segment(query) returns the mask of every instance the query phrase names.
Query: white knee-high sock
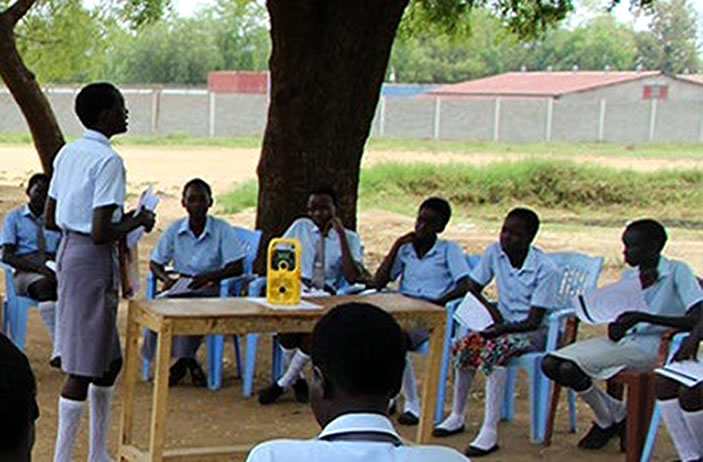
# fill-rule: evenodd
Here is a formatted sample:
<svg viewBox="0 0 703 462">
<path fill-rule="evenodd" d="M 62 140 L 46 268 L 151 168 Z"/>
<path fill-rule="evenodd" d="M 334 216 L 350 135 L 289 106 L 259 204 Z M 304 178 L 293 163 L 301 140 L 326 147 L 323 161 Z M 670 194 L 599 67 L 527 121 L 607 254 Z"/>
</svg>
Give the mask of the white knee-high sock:
<svg viewBox="0 0 703 462">
<path fill-rule="evenodd" d="M 594 384 L 587 389 L 577 393 L 593 411 L 595 416 L 595 421 L 598 426 L 604 429 L 610 427 L 613 423 L 621 421 L 624 414 L 616 416 L 614 410 L 618 409 L 617 405 L 611 402 L 616 401 L 612 398 Z"/>
<path fill-rule="evenodd" d="M 684 411 L 682 413 L 687 427 L 690 433 L 695 439 L 697 446 L 697 459 L 703 459 L 703 410 L 693 411 L 694 412 Z M 686 460 L 682 458 L 681 460 Z"/>
<path fill-rule="evenodd" d="M 111 460 L 108 455 L 106 445 L 112 397 L 114 386 L 106 387 L 97 386 L 92 383 L 89 387 L 90 416 L 89 462 L 108 462 Z"/>
<path fill-rule="evenodd" d="M 290 388 L 293 384 L 301 375 L 305 367 L 310 360 L 309 356 L 301 351 L 297 350 L 290 362 L 289 366 L 286 370 L 281 378 L 277 382 L 279 386 L 285 389 Z"/>
<path fill-rule="evenodd" d="M 486 450 L 490 449 L 497 444 L 498 438 L 498 426 L 500 419 L 500 408 L 505 393 L 505 389 L 507 381 L 507 369 L 504 367 L 497 367 L 493 371 L 486 379 L 485 390 L 485 413 L 483 423 L 478 435 L 469 445 L 477 448 Z"/>
<path fill-rule="evenodd" d="M 406 362 L 403 374 L 401 392 L 404 398 L 404 412 L 410 412 L 414 415 L 419 417 L 420 413 L 420 402 L 418 394 L 416 381 L 411 357 L 410 357 L 409 353 L 406 357 Z"/>
<path fill-rule="evenodd" d="M 465 421 L 466 411 L 468 404 L 468 396 L 476 369 L 467 369 L 455 368 L 454 373 L 454 386 L 452 406 L 451 412 L 447 418 L 438 425 L 438 428 L 442 428 L 448 430 L 454 430 L 464 425 Z"/>
<path fill-rule="evenodd" d="M 285 348 L 281 346 L 283 367 L 284 372 L 289 366 L 294 355 L 298 349 L 296 348 L 291 349 Z M 300 378 L 304 378 L 303 370 L 301 370 L 299 376 Z"/>
<path fill-rule="evenodd" d="M 69 399 L 63 397 L 59 397 L 58 408 L 58 427 L 56 443 L 54 453 L 54 462 L 72 462 L 74 446 L 77 433 L 80 426 L 82 413 L 86 401 L 77 401 Z"/>
<path fill-rule="evenodd" d="M 52 359 L 55 355 L 56 347 L 56 301 L 44 301 L 38 303 L 38 308 L 40 316 L 52 341 Z"/>
<path fill-rule="evenodd" d="M 685 461 L 694 460 L 698 458 L 697 444 L 694 435 L 692 435 L 685 421 L 684 416 L 677 398 L 656 401 L 659 408 L 663 419 L 676 448 L 679 457 L 681 461 Z"/>
</svg>

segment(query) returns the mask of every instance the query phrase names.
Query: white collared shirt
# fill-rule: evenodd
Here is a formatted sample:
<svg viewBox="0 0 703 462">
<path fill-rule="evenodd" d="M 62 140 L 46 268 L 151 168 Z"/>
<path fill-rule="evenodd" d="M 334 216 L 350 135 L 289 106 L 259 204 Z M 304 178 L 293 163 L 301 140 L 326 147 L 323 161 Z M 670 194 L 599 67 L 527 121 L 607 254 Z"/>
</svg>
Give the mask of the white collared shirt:
<svg viewBox="0 0 703 462">
<path fill-rule="evenodd" d="M 110 146 L 109 139 L 101 133 L 87 129 L 83 137 L 62 147 L 53 163 L 54 170 L 49 189 L 49 196 L 56 201 L 55 222 L 61 229 L 90 234 L 92 227 L 93 209 L 104 206 L 113 205 L 117 206 L 112 222 L 117 222 L 121 220 L 126 190 L 126 175 L 122 159 Z"/>
<path fill-rule="evenodd" d="M 404 445 L 395 445 L 391 442 L 342 440 L 330 441 L 323 439 L 334 435 L 367 432 L 387 434 L 396 440 L 400 438 L 387 417 L 379 414 L 363 413 L 349 413 L 336 418 L 325 427 L 315 440 L 275 440 L 259 444 L 252 449 L 247 458 L 247 462 L 311 462 L 315 461 L 336 462 L 468 462 L 467 458 L 452 448 L 441 446 L 420 445 L 416 446 Z"/>
</svg>

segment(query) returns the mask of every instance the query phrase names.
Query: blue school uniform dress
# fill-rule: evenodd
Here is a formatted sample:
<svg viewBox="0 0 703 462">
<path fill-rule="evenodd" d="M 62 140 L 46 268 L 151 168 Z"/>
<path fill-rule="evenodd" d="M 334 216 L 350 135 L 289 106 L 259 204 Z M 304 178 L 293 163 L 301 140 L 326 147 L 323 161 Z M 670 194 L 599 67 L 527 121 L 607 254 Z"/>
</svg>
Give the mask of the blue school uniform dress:
<svg viewBox="0 0 703 462">
<path fill-rule="evenodd" d="M 62 359 L 62 368 L 66 373 L 90 377 L 103 377 L 113 361 L 121 358 L 117 321 L 119 274 L 116 246 L 114 242 L 97 245 L 91 240 L 93 209 L 100 207 L 114 205 L 113 223 L 121 221 L 126 189 L 126 174 L 122 159 L 110 146 L 109 139 L 97 131 L 87 130 L 81 138 L 62 147 L 54 161 L 54 171 L 48 194 L 56 203 L 55 221 L 62 231 L 62 237 L 57 256 L 58 301 L 57 306 L 58 350 Z"/>
<path fill-rule="evenodd" d="M 669 328 L 645 323 L 637 323 L 619 342 L 614 342 L 606 337 L 601 337 L 578 342 L 550 353 L 554 356 L 576 362 L 586 374 L 595 379 L 608 379 L 623 369 L 628 368 L 643 370 L 650 369 L 657 359 L 661 333 Z M 703 291 L 691 269 L 686 263 L 669 259 L 661 255 L 657 268 L 658 277 L 655 283 L 643 290 L 643 295 L 650 314 L 673 317 L 684 316 L 692 306 L 703 300 Z M 622 278 L 639 278 L 639 270 L 635 268 L 624 271 Z"/>
<path fill-rule="evenodd" d="M 56 254 L 60 240 L 61 233 L 45 229 L 43 216 L 34 216 L 28 204 L 26 204 L 9 212 L 4 218 L 0 240 L 0 245 L 10 244 L 16 246 L 16 255 L 34 260 L 39 264 L 51 258 Z M 17 270 L 14 275 L 14 281 L 17 292 L 22 295 L 26 294 L 27 288 L 35 282 L 45 278 L 41 273 L 22 271 Z M 42 253 L 40 249 L 42 244 L 44 248 Z M 38 236 L 41 231 L 43 237 Z M 43 240 L 43 245 L 39 240 Z"/>
<path fill-rule="evenodd" d="M 458 281 L 463 278 L 468 276 L 470 271 L 463 251 L 455 242 L 437 239 L 432 247 L 423 257 L 419 258 L 412 243 L 403 244 L 398 250 L 390 274 L 390 280 L 396 280 L 400 275 L 399 292 L 406 296 L 433 301 L 438 299 L 455 288 Z M 408 332 L 411 350 L 414 350 L 429 338 L 428 332 L 424 330 Z"/>
<path fill-rule="evenodd" d="M 159 239 L 150 256 L 151 261 L 164 266 L 171 264 L 176 272 L 181 275 L 192 276 L 221 269 L 228 264 L 245 258 L 246 254 L 231 225 L 224 220 L 211 216 L 207 216 L 204 230 L 199 236 L 195 236 L 188 223 L 188 216 L 171 223 Z M 174 336 L 172 353 L 172 357 L 194 357 L 203 336 Z M 152 360 L 155 349 L 156 334 L 150 331 L 145 336 L 143 355 Z"/>
<path fill-rule="evenodd" d="M 484 288 L 495 278 L 498 295 L 497 308 L 506 323 L 516 323 L 527 319 L 531 307 L 543 308 L 549 311 L 557 307 L 557 296 L 559 281 L 559 272 L 553 261 L 539 249 L 531 246 L 521 268 L 514 268 L 508 256 L 502 249 L 499 243 L 494 243 L 486 249 L 479 263 L 473 270 L 469 277 Z M 532 332 L 507 334 L 488 341 L 494 343 L 490 348 L 477 348 L 471 340 L 471 333 L 456 343 L 454 360 L 457 367 L 481 367 L 486 374 L 490 373 L 495 366 L 506 364 L 511 357 L 531 351 L 542 350 L 546 341 L 546 315 L 542 327 Z"/>
<path fill-rule="evenodd" d="M 292 225 L 285 231 L 283 237 L 297 238 L 301 244 L 301 276 L 303 280 L 313 280 L 313 266 L 319 241 L 323 238 L 322 233 L 312 220 L 308 218 L 301 218 L 294 221 Z M 341 245 L 338 233 L 334 229 L 330 229 L 324 237 L 324 269 L 325 285 L 336 291 L 354 281 L 346 281 L 343 273 Z M 352 230 L 344 229 L 352 259 L 360 265 L 363 261 L 363 253 L 359 236 Z"/>
</svg>

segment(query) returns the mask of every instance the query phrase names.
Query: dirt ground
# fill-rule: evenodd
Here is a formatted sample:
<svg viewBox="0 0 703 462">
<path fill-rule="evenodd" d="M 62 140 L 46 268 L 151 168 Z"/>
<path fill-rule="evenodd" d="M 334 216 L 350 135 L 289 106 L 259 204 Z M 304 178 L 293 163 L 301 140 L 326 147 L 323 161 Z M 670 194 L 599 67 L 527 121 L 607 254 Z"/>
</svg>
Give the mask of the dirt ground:
<svg viewBox="0 0 703 462">
<path fill-rule="evenodd" d="M 308 406 L 297 403 L 287 395 L 277 405 L 262 407 L 253 399 L 243 399 L 230 345 L 226 355 L 223 388 L 216 392 L 195 388 L 188 383 L 172 388 L 167 423 L 167 446 L 230 445 L 281 437 L 310 438 L 320 431 Z M 225 193 L 234 183 L 254 177 L 258 154 L 257 150 L 214 148 L 172 148 L 123 146 L 119 148 L 127 166 L 130 192 L 136 194 L 147 184 L 154 184 L 162 197 L 158 210 L 157 230 L 145 238 L 140 250 L 143 266 L 160 232 L 174 219 L 182 216 L 179 200 L 181 185 L 192 177 L 201 176 L 211 182 L 216 193 Z M 598 453 L 579 451 L 575 446 L 579 436 L 590 424 L 590 413 L 578 403 L 578 434 L 568 434 L 565 398 L 559 411 L 552 447 L 532 445 L 529 440 L 529 410 L 526 387 L 522 382 L 517 389 L 517 414 L 514 422 L 501 424 L 500 437 L 501 451 L 485 460 L 562 460 L 585 461 L 598 457 L 603 461 L 623 459 L 614 442 Z M 56 405 L 63 378 L 62 374 L 48 366 L 49 340 L 36 311 L 32 310 L 29 317 L 26 350 L 38 380 L 41 417 L 38 423 L 34 460 L 42 462 L 51 460 L 56 432 L 57 416 Z M 549 251 L 572 249 L 606 257 L 606 267 L 601 277 L 601 283 L 614 280 L 622 266 L 620 238 L 621 228 L 544 226 L 535 244 Z M 359 231 L 366 250 L 367 264 L 373 271 L 396 237 L 412 228 L 413 218 L 378 210 L 361 210 L 359 217 Z M 31 173 L 39 170 L 38 158 L 31 147 L 0 146 L 0 213 L 24 202 L 23 184 Z M 467 219 L 453 220 L 443 237 L 459 241 L 467 252 L 478 253 L 496 238 L 500 223 Z M 388 160 L 487 163 L 508 158 L 518 160 L 522 155 L 391 152 L 368 152 L 365 158 L 365 164 Z M 703 269 L 703 231 L 671 229 L 667 255 L 686 260 L 699 274 Z M 471 397 L 466 433 L 434 442 L 463 450 L 480 425 L 483 413 L 483 380 L 479 377 Z M 678 167 L 702 167 L 703 162 L 659 159 L 639 159 L 636 164 L 629 159 L 587 157 L 587 160 L 618 168 L 635 168 L 643 170 Z M 137 392 L 138 408 L 136 426 L 141 444 L 146 444 L 151 403 L 151 384 L 140 381 Z M 270 379 L 270 340 L 266 339 L 260 344 L 255 389 L 267 385 Z M 119 382 L 114 400 L 109 443 L 111 454 L 116 453 L 122 398 L 121 386 Z M 665 431 L 660 430 L 654 460 L 674 459 L 675 452 Z M 76 447 L 76 460 L 86 460 L 88 451 L 88 420 L 86 411 Z M 252 210 L 227 217 L 232 223 L 252 227 L 254 219 Z M 400 434 L 409 439 L 414 438 L 415 428 L 399 427 Z M 416 357 L 416 372 L 420 378 L 424 367 L 424 357 Z M 603 333 L 600 329 L 583 329 L 583 337 Z M 124 335 L 125 306 L 120 306 L 121 331 Z"/>
</svg>

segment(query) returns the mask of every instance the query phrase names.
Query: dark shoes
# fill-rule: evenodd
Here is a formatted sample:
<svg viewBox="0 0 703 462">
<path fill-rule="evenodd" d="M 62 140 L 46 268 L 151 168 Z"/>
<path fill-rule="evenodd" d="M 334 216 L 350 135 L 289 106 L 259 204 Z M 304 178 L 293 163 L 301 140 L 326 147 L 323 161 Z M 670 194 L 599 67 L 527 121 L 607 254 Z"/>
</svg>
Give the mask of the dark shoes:
<svg viewBox="0 0 703 462">
<path fill-rule="evenodd" d="M 498 450 L 500 445 L 496 444 L 488 449 L 482 449 L 475 446 L 469 445 L 466 450 L 464 454 L 468 457 L 472 457 L 476 458 L 486 456 Z"/>
<path fill-rule="evenodd" d="M 51 358 L 49 362 L 49 365 L 54 368 L 61 369 L 62 362 L 60 356 L 56 356 L 56 357 Z"/>
<path fill-rule="evenodd" d="M 180 358 L 170 367 L 169 374 L 169 386 L 173 386 L 181 382 L 185 377 L 189 370 L 190 372 L 193 385 L 197 387 L 205 387 L 207 384 L 207 378 L 200 364 L 193 358 Z"/>
<path fill-rule="evenodd" d="M 260 404 L 265 405 L 270 404 L 276 401 L 283 393 L 284 389 L 274 382 L 268 387 L 258 391 L 258 400 Z"/>
<path fill-rule="evenodd" d="M 454 435 L 465 431 L 465 425 L 462 425 L 454 429 L 449 429 L 442 427 L 435 427 L 432 434 L 436 437 L 446 437 Z"/>
<path fill-rule="evenodd" d="M 625 419 L 621 422 L 613 424 L 606 428 L 603 428 L 594 423 L 588 433 L 578 442 L 578 447 L 582 449 L 589 449 L 593 450 L 602 448 L 615 436 L 621 436 L 621 440 L 624 441 L 625 429 L 626 428 Z"/>
<path fill-rule="evenodd" d="M 409 411 L 406 411 L 399 415 L 397 420 L 399 424 L 403 425 L 412 426 L 419 424 L 419 419 L 416 415 Z"/>
<path fill-rule="evenodd" d="M 293 388 L 295 395 L 296 400 L 301 403 L 307 403 L 309 400 L 309 388 L 307 383 L 304 378 L 300 378 L 293 384 Z"/>
</svg>

